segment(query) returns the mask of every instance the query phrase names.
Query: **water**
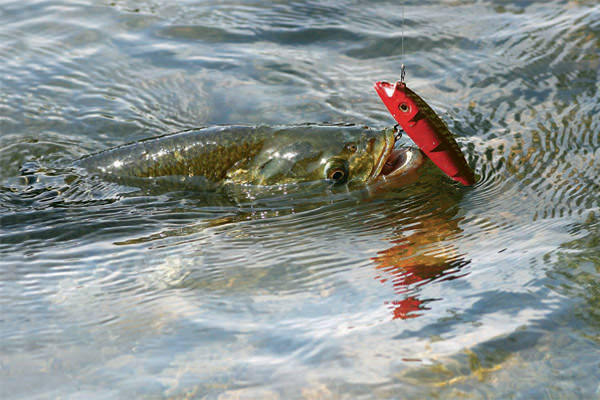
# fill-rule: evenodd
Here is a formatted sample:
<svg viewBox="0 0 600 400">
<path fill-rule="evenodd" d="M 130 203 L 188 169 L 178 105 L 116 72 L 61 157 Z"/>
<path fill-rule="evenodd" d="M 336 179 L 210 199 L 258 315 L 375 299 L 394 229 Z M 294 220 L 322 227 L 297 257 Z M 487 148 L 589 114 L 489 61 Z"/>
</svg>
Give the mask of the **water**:
<svg viewBox="0 0 600 400">
<path fill-rule="evenodd" d="M 3 1 L 0 5 L 0 392 L 2 399 L 87 398 L 315 399 L 320 398 L 598 398 L 600 394 L 600 227 L 599 223 L 600 125 L 600 8 L 595 1 L 487 1 L 405 2 L 405 56 L 401 56 L 402 7 L 396 2 L 258 2 L 68 1 Z M 407 83 L 432 104 L 456 135 L 482 180 L 473 188 L 460 188 L 429 167 L 417 182 L 385 193 L 253 193 L 242 191 L 229 197 L 209 192 L 128 187 L 98 179 L 79 179 L 67 170 L 72 159 L 101 149 L 191 127 L 218 124 L 350 122 L 382 127 L 394 124 L 371 86 L 378 79 L 397 80 L 402 62 L 407 65 Z M 40 170 L 36 181 L 19 177 L 22 168 Z"/>
</svg>

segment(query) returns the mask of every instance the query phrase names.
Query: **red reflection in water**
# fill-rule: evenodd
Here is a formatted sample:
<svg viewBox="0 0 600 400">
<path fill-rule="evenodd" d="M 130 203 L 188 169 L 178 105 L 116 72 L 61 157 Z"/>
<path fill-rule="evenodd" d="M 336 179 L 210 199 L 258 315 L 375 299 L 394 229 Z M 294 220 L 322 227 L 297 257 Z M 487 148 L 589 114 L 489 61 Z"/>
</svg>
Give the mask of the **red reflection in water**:
<svg viewBox="0 0 600 400">
<path fill-rule="evenodd" d="M 394 242 L 398 243 L 388 249 L 378 252 L 376 256 L 372 258 L 377 268 L 383 274 L 376 277 L 383 283 L 391 281 L 395 293 L 405 298 L 388 302 L 392 310 L 393 319 L 406 319 L 413 318 L 423 315 L 423 311 L 430 309 L 424 304 L 435 299 L 420 299 L 417 292 L 419 287 L 434 281 L 442 281 L 456 279 L 468 274 L 458 272 L 469 263 L 451 242 L 451 238 L 462 231 L 458 227 L 459 220 L 442 221 L 422 221 L 417 228 L 413 227 L 409 235 Z"/>
</svg>

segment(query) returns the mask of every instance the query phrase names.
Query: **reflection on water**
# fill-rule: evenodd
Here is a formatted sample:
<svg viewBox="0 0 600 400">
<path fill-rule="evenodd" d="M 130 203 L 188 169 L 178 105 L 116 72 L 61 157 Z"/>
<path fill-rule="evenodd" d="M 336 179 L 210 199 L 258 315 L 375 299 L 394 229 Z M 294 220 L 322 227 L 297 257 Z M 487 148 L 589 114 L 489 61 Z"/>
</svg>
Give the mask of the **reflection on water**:
<svg viewBox="0 0 600 400">
<path fill-rule="evenodd" d="M 389 279 L 392 283 L 394 290 L 403 299 L 390 301 L 394 319 L 398 318 L 403 319 L 416 317 L 422 315 L 421 311 L 427 309 L 426 302 L 444 299 L 420 299 L 418 295 L 418 287 L 429 284 L 435 281 L 443 281 L 459 278 L 467 273 L 460 271 L 471 261 L 465 258 L 452 243 L 452 239 L 460 234 L 459 219 L 452 219 L 453 215 L 439 215 L 427 220 L 422 220 L 411 225 L 406 236 L 401 235 L 396 239 L 392 240 L 393 246 L 389 248 L 378 252 L 376 257 L 372 257 L 377 269 L 383 272 L 383 276 L 376 277 L 384 283 Z"/>
<path fill-rule="evenodd" d="M 393 313 L 393 319 L 401 319 L 414 318 L 421 315 L 423 311 L 428 309 L 427 302 L 444 300 L 440 298 L 421 299 L 419 295 L 419 287 L 460 277 L 468 273 L 460 270 L 471 262 L 465 255 L 461 253 L 454 243 L 456 238 L 461 236 L 463 231 L 460 227 L 463 217 L 457 215 L 458 210 L 456 206 L 462 197 L 462 192 L 444 191 L 441 186 L 434 191 L 430 188 L 424 192 L 426 201 L 416 202 L 402 213 L 395 213 L 391 218 L 398 220 L 389 240 L 391 247 L 379 251 L 372 259 L 377 270 L 382 274 L 375 277 L 383 283 L 390 282 L 394 291 L 400 298 L 388 302 Z M 413 189 L 411 195 L 404 195 L 411 200 L 420 197 Z"/>
<path fill-rule="evenodd" d="M 600 8 L 596 1 L 542 2 L 404 2 L 404 26 L 401 5 L 393 2 L 183 2 L 129 1 L 68 3 L 46 0 L 33 3 L 8 1 L 0 6 L 0 352 L 0 398 L 399 398 L 595 398 L 599 390 L 598 248 L 600 115 L 598 92 Z M 114 183 L 74 171 L 71 161 L 91 152 L 169 132 L 215 124 L 287 124 L 309 122 L 353 122 L 379 128 L 394 123 L 372 89 L 374 80 L 396 80 L 400 63 L 407 63 L 409 84 L 435 108 L 454 133 L 481 179 L 473 188 L 458 187 L 428 164 L 416 180 L 385 188 L 279 188 L 256 191 L 247 187 L 214 192 L 180 185 Z M 401 56 L 403 25 L 405 52 Z"/>
</svg>

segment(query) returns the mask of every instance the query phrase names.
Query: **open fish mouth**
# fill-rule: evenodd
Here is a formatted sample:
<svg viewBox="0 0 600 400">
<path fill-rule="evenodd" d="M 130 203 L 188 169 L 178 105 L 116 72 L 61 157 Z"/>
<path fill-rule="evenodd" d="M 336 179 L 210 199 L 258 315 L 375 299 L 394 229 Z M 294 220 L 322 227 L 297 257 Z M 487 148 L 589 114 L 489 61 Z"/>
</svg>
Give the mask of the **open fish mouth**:
<svg viewBox="0 0 600 400">
<path fill-rule="evenodd" d="M 417 168 L 424 162 L 424 157 L 421 151 L 417 148 L 404 146 L 397 146 L 397 137 L 394 135 L 386 135 L 384 148 L 377 163 L 372 176 L 372 180 L 379 179 L 385 179 L 404 174 L 404 173 Z"/>
<path fill-rule="evenodd" d="M 387 158 L 379 175 L 379 177 L 385 179 L 406 174 L 419 168 L 424 163 L 425 159 L 423 153 L 418 149 L 414 147 L 406 147 L 397 147 L 392 150 Z"/>
<path fill-rule="evenodd" d="M 410 155 L 405 149 L 400 149 L 394 148 L 390 153 L 380 173 L 380 176 L 392 176 L 398 173 L 407 162 Z"/>
</svg>

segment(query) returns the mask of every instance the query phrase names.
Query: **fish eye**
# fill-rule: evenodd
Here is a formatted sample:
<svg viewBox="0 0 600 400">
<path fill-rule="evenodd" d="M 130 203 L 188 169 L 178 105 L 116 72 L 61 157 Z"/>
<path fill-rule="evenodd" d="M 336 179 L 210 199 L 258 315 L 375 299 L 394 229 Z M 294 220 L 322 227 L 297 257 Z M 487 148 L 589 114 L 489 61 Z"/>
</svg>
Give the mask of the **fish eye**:
<svg viewBox="0 0 600 400">
<path fill-rule="evenodd" d="M 401 103 L 399 106 L 400 111 L 404 112 L 408 112 L 410 109 L 410 107 L 405 103 Z"/>
<path fill-rule="evenodd" d="M 331 180 L 338 184 L 343 183 L 347 180 L 348 176 L 348 170 L 346 165 L 341 163 L 336 163 L 327 167 L 326 171 L 326 175 L 327 179 Z"/>
<path fill-rule="evenodd" d="M 345 176 L 345 174 L 343 170 L 341 169 L 336 169 L 329 172 L 329 178 L 337 182 L 342 180 Z"/>
</svg>

